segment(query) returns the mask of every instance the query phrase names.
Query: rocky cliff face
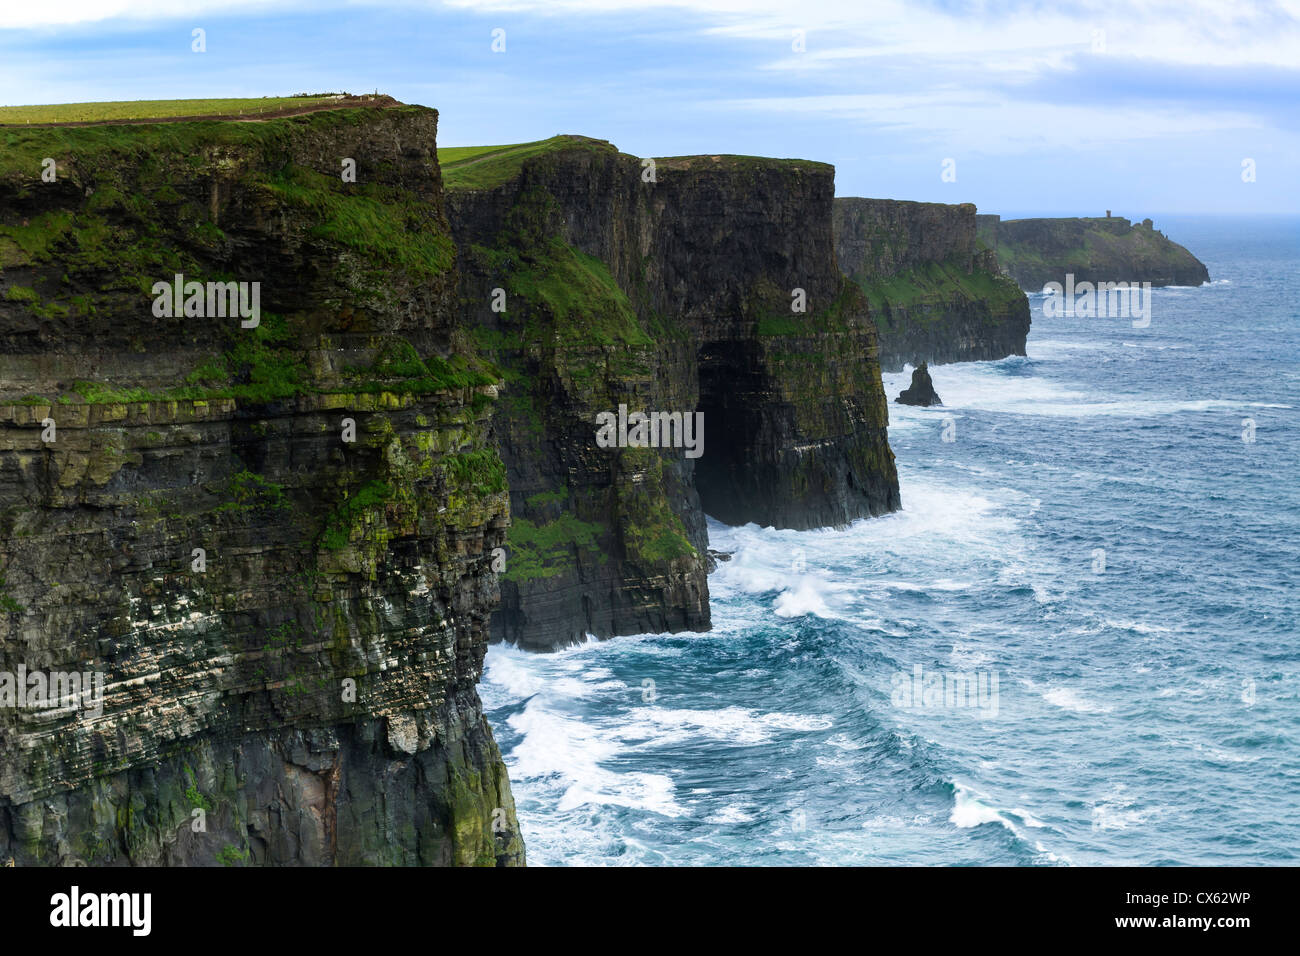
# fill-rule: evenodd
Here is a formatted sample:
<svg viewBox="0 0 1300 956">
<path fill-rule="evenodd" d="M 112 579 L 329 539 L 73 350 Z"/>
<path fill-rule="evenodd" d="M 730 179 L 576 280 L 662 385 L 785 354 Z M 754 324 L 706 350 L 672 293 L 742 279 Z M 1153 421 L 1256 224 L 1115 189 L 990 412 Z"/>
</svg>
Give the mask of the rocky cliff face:
<svg viewBox="0 0 1300 956">
<path fill-rule="evenodd" d="M 994 250 L 1001 268 L 1025 289 L 1039 292 L 1048 281 L 1064 283 L 1066 274 L 1073 273 L 1076 282 L 1149 282 L 1153 285 L 1199 285 L 1209 280 L 1208 269 L 1185 248 L 1154 229 L 1150 219 L 1136 224 L 1120 217 L 1074 218 L 1041 218 L 1003 221 L 997 215 L 978 216 L 981 241 Z"/>
<path fill-rule="evenodd" d="M 659 159 L 652 169 L 598 140 L 564 138 L 445 161 L 451 221 L 459 252 L 463 310 L 507 381 L 493 422 L 511 487 L 513 520 L 496 635 L 528 647 L 547 648 L 595 636 L 709 627 L 705 513 L 727 522 L 802 528 L 839 524 L 895 509 L 899 500 L 874 334 L 864 297 L 835 268 L 831 229 L 833 169 L 822 164 L 724 156 Z M 597 441 L 596 415 L 626 409 L 703 415 L 703 453 L 694 458 L 681 448 L 606 448 Z"/>
<path fill-rule="evenodd" d="M 434 150 L 436 113 L 415 107 L 328 112 L 261 123 L 208 123 L 5 131 L 0 176 L 0 674 L 84 672 L 103 676 L 102 708 L 74 703 L 60 710 L 0 706 L 0 858 L 27 864 L 504 864 L 524 862 L 507 777 L 475 690 L 498 590 L 491 551 L 504 545 L 508 514 L 504 469 L 486 433 L 499 378 L 458 331 L 453 253 Z M 254 329 L 207 306 L 171 318 L 155 313 L 152 283 L 185 280 L 260 282 L 260 319 Z M 57 181 L 42 182 L 42 158 L 56 159 Z M 340 179 L 354 159 L 356 183 Z"/>
<path fill-rule="evenodd" d="M 994 255 L 977 240 L 975 207 L 970 204 L 954 205 L 840 197 L 834 204 L 834 228 L 836 253 L 840 269 L 865 292 L 879 334 L 881 366 L 894 372 L 909 364 L 989 360 L 1024 354 L 1030 320 L 1027 298 L 1017 286 L 1000 275 Z"/>
</svg>

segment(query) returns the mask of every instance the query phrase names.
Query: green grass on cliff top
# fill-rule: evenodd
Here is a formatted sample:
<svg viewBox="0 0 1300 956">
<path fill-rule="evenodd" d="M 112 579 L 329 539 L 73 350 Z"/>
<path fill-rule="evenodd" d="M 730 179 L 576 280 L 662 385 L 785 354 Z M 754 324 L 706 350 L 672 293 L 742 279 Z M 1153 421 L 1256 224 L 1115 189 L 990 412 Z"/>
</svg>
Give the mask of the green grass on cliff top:
<svg viewBox="0 0 1300 956">
<path fill-rule="evenodd" d="M 1094 272 L 1113 262 L 1153 262 L 1192 263 L 1196 258 L 1189 251 L 1157 231 L 1120 218 L 1079 217 L 1066 219 L 1005 220 L 1006 223 L 1033 221 L 1059 224 L 1060 233 L 1077 244 L 1067 248 L 1053 247 L 1045 248 L 1030 241 L 1004 238 L 1000 230 L 997 238 L 996 253 L 1000 266 L 1011 273 L 1056 274 Z"/>
<path fill-rule="evenodd" d="M 437 150 L 445 189 L 488 189 L 507 182 L 519 173 L 525 160 L 549 153 L 575 149 L 583 149 L 601 152 L 618 152 L 610 143 L 581 136 L 559 135 L 545 140 L 526 143 L 494 146 L 441 147 Z"/>
<path fill-rule="evenodd" d="M 438 147 L 438 157 L 446 189 L 489 189 L 509 181 L 519 173 L 526 160 L 542 155 L 577 149 L 618 154 L 617 148 L 607 141 L 574 135 L 558 135 L 545 140 L 517 144 L 490 146 Z M 664 169 L 687 169 L 709 166 L 723 166 L 734 169 L 743 169 L 774 165 L 792 169 L 830 169 L 829 165 L 815 161 L 726 154 L 655 158 L 655 162 Z"/>
<path fill-rule="evenodd" d="M 0 106 L 0 124 L 84 122 L 99 122 L 111 120 L 140 120 L 172 117 L 239 114 L 254 115 L 258 112 L 309 106 L 331 100 L 334 95 L 326 94 L 317 96 L 171 100 L 148 100 L 17 106 Z"/>
<path fill-rule="evenodd" d="M 199 118 L 172 123 L 70 126 L 23 125 L 0 127 L 0 177 L 39 183 L 44 157 L 57 159 L 61 171 L 69 166 L 122 180 L 130 170 L 122 168 L 184 162 L 195 168 L 202 164 L 205 148 L 216 145 L 278 149 L 288 131 L 308 127 L 320 130 L 364 123 L 374 110 L 359 106 L 344 106 L 254 122 L 223 121 Z M 395 111 L 421 111 L 424 107 L 398 106 Z"/>
</svg>

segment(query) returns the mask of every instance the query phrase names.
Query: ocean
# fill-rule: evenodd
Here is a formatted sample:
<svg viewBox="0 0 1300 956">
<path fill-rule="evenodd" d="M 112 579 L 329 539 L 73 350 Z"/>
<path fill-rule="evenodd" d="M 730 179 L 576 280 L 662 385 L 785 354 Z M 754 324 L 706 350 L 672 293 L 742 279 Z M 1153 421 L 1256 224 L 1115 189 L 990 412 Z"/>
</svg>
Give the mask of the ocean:
<svg viewBox="0 0 1300 956">
<path fill-rule="evenodd" d="M 842 529 L 796 532 L 709 522 L 710 547 L 733 554 L 710 576 L 714 630 L 707 634 L 621 636 L 545 655 L 492 646 L 480 692 L 509 769 L 530 865 L 1200 865 L 1300 863 L 1300 308 L 1300 219 L 1156 218 L 1158 226 L 1208 264 L 1210 284 L 1152 290 L 1150 327 L 1134 328 L 1129 318 L 1043 317 L 1042 295 L 1030 295 L 1033 323 L 1025 358 L 931 367 L 943 407 L 921 409 L 891 404 L 911 373 L 885 376 L 904 509 Z"/>
</svg>

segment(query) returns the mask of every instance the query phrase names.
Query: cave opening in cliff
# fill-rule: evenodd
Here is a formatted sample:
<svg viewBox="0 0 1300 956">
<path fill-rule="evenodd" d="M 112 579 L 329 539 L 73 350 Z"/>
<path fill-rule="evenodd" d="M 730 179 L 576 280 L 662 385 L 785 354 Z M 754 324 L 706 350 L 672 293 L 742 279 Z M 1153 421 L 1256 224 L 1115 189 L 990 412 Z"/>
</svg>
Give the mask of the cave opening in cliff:
<svg viewBox="0 0 1300 956">
<path fill-rule="evenodd" d="M 756 371 L 758 358 L 754 342 L 729 341 L 705 344 L 699 351 L 700 385 L 700 404 L 705 430 L 704 454 L 695 462 L 695 480 L 705 514 L 728 524 L 741 524 L 754 519 L 754 476 L 749 464 L 754 456 L 754 447 L 760 431 L 760 400 L 763 390 L 763 376 Z"/>
</svg>

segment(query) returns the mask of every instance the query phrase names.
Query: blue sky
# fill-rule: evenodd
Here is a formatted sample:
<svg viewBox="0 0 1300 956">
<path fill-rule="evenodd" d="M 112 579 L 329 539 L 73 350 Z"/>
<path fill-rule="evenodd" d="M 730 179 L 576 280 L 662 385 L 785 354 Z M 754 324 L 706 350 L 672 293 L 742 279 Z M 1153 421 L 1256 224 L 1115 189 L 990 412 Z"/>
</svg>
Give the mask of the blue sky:
<svg viewBox="0 0 1300 956">
<path fill-rule="evenodd" d="M 5 0 L 0 12 L 0 102 L 12 104 L 99 100 L 278 95 L 308 91 L 379 91 L 439 109 L 442 145 L 521 142 L 570 131 L 603 138 L 638 156 L 728 152 L 818 159 L 836 164 L 838 194 L 978 204 L 981 210 L 1009 215 L 1115 213 L 1119 215 L 1300 213 L 1300 0 L 1077 2 L 919 2 L 747 0 L 409 0 L 67 0 L 47 7 Z M 206 30 L 207 52 L 191 53 L 191 30 Z M 492 52 L 492 30 L 505 29 L 505 52 Z M 1241 179 L 1245 159 L 1255 161 L 1255 182 Z M 940 178 L 947 158 L 955 161 L 955 182 Z"/>
</svg>

